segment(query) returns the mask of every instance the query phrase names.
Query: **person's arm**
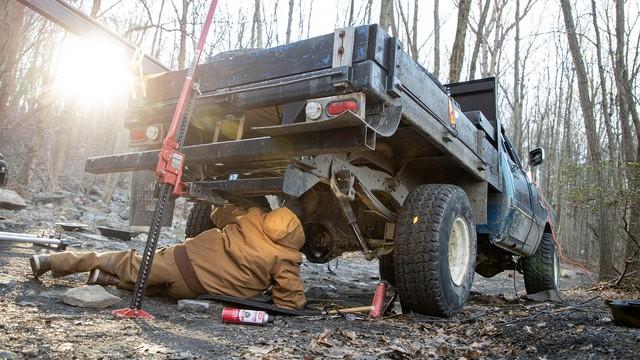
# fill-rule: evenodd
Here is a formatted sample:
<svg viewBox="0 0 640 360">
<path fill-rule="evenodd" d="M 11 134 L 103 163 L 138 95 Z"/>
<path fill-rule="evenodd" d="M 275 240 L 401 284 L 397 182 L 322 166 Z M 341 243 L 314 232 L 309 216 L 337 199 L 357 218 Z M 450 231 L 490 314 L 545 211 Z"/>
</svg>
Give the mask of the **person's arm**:
<svg viewBox="0 0 640 360">
<path fill-rule="evenodd" d="M 304 289 L 302 280 L 300 277 L 300 263 L 295 263 L 288 261 L 282 261 L 277 263 L 272 270 L 272 276 L 274 280 L 272 291 L 272 295 L 275 305 L 283 308 L 294 309 L 302 309 L 306 303 L 306 299 L 304 293 Z"/>
<path fill-rule="evenodd" d="M 246 214 L 247 210 L 243 208 L 236 206 L 232 204 L 226 204 L 221 207 L 217 207 L 212 211 L 211 215 L 211 219 L 215 227 L 221 229 L 231 223 L 235 222 L 238 217 Z"/>
</svg>

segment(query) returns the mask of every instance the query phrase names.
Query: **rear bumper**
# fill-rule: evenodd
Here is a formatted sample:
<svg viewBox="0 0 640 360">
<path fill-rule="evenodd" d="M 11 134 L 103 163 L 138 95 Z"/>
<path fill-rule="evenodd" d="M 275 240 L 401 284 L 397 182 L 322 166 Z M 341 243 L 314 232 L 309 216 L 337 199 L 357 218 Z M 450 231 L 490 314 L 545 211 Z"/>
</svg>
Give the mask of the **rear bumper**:
<svg viewBox="0 0 640 360">
<path fill-rule="evenodd" d="M 240 164 L 264 163 L 270 161 L 289 161 L 294 157 L 357 151 L 375 150 L 376 133 L 364 125 L 354 127 L 324 130 L 308 133 L 297 133 L 284 136 L 268 137 L 186 146 L 182 150 L 186 157 L 185 167 L 208 164 L 224 167 L 234 167 Z M 85 164 L 85 171 L 94 174 L 100 174 L 146 170 L 154 170 L 157 164 L 159 154 L 158 150 L 145 151 L 88 158 Z"/>
</svg>

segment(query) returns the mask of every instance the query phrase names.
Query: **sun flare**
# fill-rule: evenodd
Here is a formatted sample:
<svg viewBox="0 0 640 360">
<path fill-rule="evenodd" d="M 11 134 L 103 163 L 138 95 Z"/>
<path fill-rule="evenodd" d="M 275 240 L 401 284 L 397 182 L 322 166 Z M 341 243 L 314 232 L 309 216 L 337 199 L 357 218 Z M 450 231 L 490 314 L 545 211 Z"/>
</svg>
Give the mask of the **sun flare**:
<svg viewBox="0 0 640 360">
<path fill-rule="evenodd" d="M 107 41 L 100 39 L 89 40 L 74 38 L 68 38 L 63 44 L 58 59 L 54 87 L 59 94 L 83 107 L 95 107 L 111 103 L 128 95 L 133 76 L 130 70 L 130 60 L 124 50 Z"/>
</svg>

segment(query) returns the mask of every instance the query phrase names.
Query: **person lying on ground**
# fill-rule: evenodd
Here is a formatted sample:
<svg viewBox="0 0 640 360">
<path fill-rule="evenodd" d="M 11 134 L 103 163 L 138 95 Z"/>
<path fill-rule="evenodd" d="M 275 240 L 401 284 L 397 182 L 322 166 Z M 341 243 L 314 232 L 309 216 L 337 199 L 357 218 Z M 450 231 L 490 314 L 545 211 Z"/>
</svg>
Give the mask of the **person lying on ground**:
<svg viewBox="0 0 640 360">
<path fill-rule="evenodd" d="M 272 297 L 276 306 L 291 309 L 302 309 L 306 302 L 300 272 L 302 258 L 299 251 L 304 244 L 305 239 L 301 222 L 293 212 L 285 207 L 264 213 L 261 209 L 253 207 L 247 210 L 228 205 L 214 210 L 210 216 L 217 228 L 206 231 L 180 244 L 158 250 L 155 255 L 147 284 L 147 294 L 165 293 L 176 299 L 192 298 L 208 293 L 238 297 L 246 299 L 261 295 L 265 289 L 272 286 Z M 69 251 L 46 255 L 36 255 L 30 258 L 31 269 L 36 278 L 51 270 L 53 278 L 89 271 L 88 284 L 112 285 L 126 289 L 134 289 L 142 257 L 131 250 L 123 251 L 78 253 Z"/>
</svg>

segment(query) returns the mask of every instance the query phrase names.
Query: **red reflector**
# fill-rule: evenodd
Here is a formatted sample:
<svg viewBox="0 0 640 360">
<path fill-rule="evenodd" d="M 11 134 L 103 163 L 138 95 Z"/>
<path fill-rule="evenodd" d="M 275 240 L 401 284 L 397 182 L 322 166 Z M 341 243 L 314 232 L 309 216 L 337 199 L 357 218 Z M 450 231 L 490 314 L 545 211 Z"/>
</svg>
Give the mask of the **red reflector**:
<svg viewBox="0 0 640 360">
<path fill-rule="evenodd" d="M 330 103 L 326 108 L 327 115 L 334 116 L 339 115 L 347 111 L 351 111 L 355 113 L 358 108 L 358 103 L 353 100 L 342 101 Z"/>
<path fill-rule="evenodd" d="M 136 142 L 145 141 L 146 139 L 146 129 L 144 128 L 132 128 L 134 129 L 130 129 L 130 139 L 132 142 Z"/>
</svg>

